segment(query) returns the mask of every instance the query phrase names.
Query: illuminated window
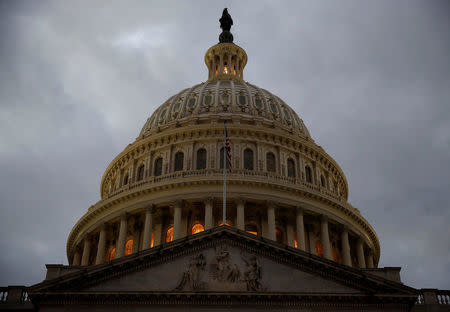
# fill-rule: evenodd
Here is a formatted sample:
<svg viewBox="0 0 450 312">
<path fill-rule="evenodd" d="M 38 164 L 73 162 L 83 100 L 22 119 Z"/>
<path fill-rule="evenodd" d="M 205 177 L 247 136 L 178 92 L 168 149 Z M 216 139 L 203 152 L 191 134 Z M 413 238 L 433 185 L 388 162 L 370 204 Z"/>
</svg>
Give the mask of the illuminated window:
<svg viewBox="0 0 450 312">
<path fill-rule="evenodd" d="M 169 242 L 171 242 L 173 239 L 173 226 L 171 226 L 167 229 L 166 236 L 166 243 Z"/>
<path fill-rule="evenodd" d="M 319 256 L 323 257 L 324 256 L 324 252 L 322 243 L 318 240 L 317 239 L 315 248 L 316 250 L 316 255 Z"/>
<path fill-rule="evenodd" d="M 244 169 L 251 170 L 253 170 L 253 151 L 250 149 L 248 148 L 244 150 Z"/>
<path fill-rule="evenodd" d="M 230 222 L 228 219 L 225 224 L 228 226 L 231 226 Z M 223 225 L 223 223 L 221 220 L 218 225 L 221 226 Z"/>
<path fill-rule="evenodd" d="M 294 246 L 295 248 L 299 248 L 298 245 L 298 239 L 297 234 L 294 234 Z"/>
<path fill-rule="evenodd" d="M 137 181 L 139 181 L 143 179 L 144 177 L 144 172 L 145 166 L 143 165 L 141 165 L 138 169 L 137 177 Z"/>
<path fill-rule="evenodd" d="M 306 182 L 311 183 L 312 183 L 312 175 L 311 168 L 308 166 L 305 167 Z"/>
<path fill-rule="evenodd" d="M 283 235 L 282 231 L 278 228 L 276 228 L 276 241 L 282 243 L 283 241 Z"/>
<path fill-rule="evenodd" d="M 130 239 L 126 242 L 124 255 L 126 256 L 131 254 L 132 253 L 133 245 L 133 241 L 134 240 Z"/>
<path fill-rule="evenodd" d="M 153 248 L 154 246 L 154 234 L 152 231 L 151 236 L 150 248 Z"/>
<path fill-rule="evenodd" d="M 275 156 L 273 153 L 269 152 L 266 156 L 266 163 L 267 171 L 271 172 L 275 172 L 276 171 Z"/>
<path fill-rule="evenodd" d="M 162 168 L 163 160 L 162 158 L 158 158 L 157 160 L 156 158 L 155 164 L 154 175 L 156 176 L 160 176 L 162 173 Z"/>
<path fill-rule="evenodd" d="M 181 152 L 179 152 L 175 154 L 175 166 L 174 171 L 179 171 L 183 170 L 184 156 L 185 155 Z"/>
<path fill-rule="evenodd" d="M 224 73 L 227 74 L 228 74 L 228 70 L 227 63 L 226 61 L 224 64 Z"/>
<path fill-rule="evenodd" d="M 197 163 L 196 168 L 197 170 L 201 170 L 206 168 L 206 159 L 207 153 L 205 149 L 199 149 L 197 152 Z"/>
<path fill-rule="evenodd" d="M 116 249 L 114 248 L 112 248 L 109 254 L 109 261 L 113 260 L 115 256 L 115 253 Z"/>
<path fill-rule="evenodd" d="M 247 232 L 254 235 L 258 235 L 258 230 L 256 226 L 252 224 L 247 224 L 245 227 L 246 232 Z"/>
<path fill-rule="evenodd" d="M 129 178 L 128 174 L 126 175 L 125 175 L 123 183 L 123 185 L 127 185 L 128 183 Z"/>
<path fill-rule="evenodd" d="M 204 231 L 204 226 L 202 224 L 199 223 L 195 224 L 192 228 L 191 232 L 193 233 L 191 234 L 196 234 L 201 232 Z"/>
<path fill-rule="evenodd" d="M 287 167 L 288 177 L 290 177 L 295 178 L 295 164 L 293 159 L 289 158 L 287 161 Z"/>
</svg>

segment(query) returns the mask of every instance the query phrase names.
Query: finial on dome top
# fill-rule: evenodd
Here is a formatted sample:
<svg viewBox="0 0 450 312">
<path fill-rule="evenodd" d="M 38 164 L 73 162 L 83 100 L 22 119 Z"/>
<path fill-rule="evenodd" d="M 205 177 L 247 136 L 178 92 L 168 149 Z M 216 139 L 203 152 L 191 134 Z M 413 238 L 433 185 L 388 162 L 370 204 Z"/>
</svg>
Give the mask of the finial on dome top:
<svg viewBox="0 0 450 312">
<path fill-rule="evenodd" d="M 220 25 L 221 30 L 222 28 L 222 32 L 219 36 L 219 42 L 222 43 L 232 43 L 233 41 L 233 36 L 230 31 L 232 24 L 233 26 L 233 21 L 229 13 L 228 12 L 227 8 L 224 8 L 222 15 L 223 16 L 219 19 Z"/>
</svg>

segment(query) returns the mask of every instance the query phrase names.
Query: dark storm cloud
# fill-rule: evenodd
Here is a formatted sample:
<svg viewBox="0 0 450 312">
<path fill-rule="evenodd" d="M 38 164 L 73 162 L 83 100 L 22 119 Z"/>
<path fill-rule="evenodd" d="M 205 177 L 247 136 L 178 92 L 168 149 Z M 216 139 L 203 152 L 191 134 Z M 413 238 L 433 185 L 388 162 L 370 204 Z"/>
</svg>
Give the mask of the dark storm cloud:
<svg viewBox="0 0 450 312">
<path fill-rule="evenodd" d="M 147 117 L 173 93 L 207 79 L 202 57 L 207 48 L 217 42 L 219 17 L 223 8 L 228 7 L 235 23 L 233 27 L 235 42 L 246 49 L 249 59 L 245 72 L 245 79 L 277 94 L 295 109 L 308 126 L 314 139 L 340 164 L 348 178 L 351 201 L 371 223 L 379 235 L 382 251 L 380 266 L 402 266 L 402 280 L 414 287 L 450 288 L 448 272 L 450 268 L 450 212 L 448 198 L 450 167 L 450 64 L 448 54 L 450 50 L 450 12 L 448 2 L 378 1 L 268 2 L 160 2 L 6 2 L 1 2 L 0 87 L 0 210 L 0 284 L 32 284 L 44 278 L 43 263 L 66 263 L 65 241 L 72 226 L 87 209 L 98 200 L 101 175 L 111 159 L 137 136 Z"/>
</svg>

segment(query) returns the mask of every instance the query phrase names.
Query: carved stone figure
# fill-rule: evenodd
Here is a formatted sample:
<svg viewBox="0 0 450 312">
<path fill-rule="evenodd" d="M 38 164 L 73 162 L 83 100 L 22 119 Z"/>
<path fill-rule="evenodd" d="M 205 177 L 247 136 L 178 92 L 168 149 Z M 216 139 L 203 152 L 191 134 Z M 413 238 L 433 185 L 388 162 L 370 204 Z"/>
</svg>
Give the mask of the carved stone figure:
<svg viewBox="0 0 450 312">
<path fill-rule="evenodd" d="M 226 247 L 222 246 L 216 249 L 216 257 L 215 255 L 216 264 L 212 264 L 211 267 L 210 272 L 212 279 L 222 282 L 234 283 L 239 281 L 241 274 L 239 269 L 236 264 L 232 265 L 230 262 L 230 254 Z"/>
<path fill-rule="evenodd" d="M 258 259 L 254 256 L 249 256 L 251 257 L 247 258 L 242 254 L 241 253 L 241 257 L 243 261 L 244 261 L 246 265 L 246 269 L 244 273 L 244 280 L 246 283 L 248 292 L 249 291 L 262 291 L 263 289 L 261 282 L 262 274 L 261 266 Z"/>
<path fill-rule="evenodd" d="M 192 290 L 199 290 L 203 289 L 204 284 L 201 280 L 202 274 L 206 265 L 206 261 L 203 254 L 199 254 L 199 255 L 192 257 L 189 263 L 188 269 L 183 273 L 181 280 L 177 287 L 174 289 L 179 290 L 183 290 L 187 284 Z"/>
</svg>

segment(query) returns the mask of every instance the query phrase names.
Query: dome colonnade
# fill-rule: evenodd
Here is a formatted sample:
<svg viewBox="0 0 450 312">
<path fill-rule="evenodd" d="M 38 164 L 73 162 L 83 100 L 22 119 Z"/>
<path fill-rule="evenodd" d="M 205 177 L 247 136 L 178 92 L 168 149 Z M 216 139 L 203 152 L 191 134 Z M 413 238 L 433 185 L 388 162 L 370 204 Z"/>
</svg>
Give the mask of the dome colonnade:
<svg viewBox="0 0 450 312">
<path fill-rule="evenodd" d="M 136 140 L 130 144 L 110 163 L 103 176 L 100 189 L 101 200 L 89 208 L 71 231 L 67 244 L 67 253 L 70 265 L 95 265 L 200 232 L 219 225 L 222 218 L 223 153 L 224 123 L 226 121 L 231 146 L 233 168 L 227 175 L 227 224 L 239 229 L 346 265 L 364 268 L 376 268 L 380 254 L 380 246 L 375 232 L 359 211 L 347 202 L 348 185 L 344 174 L 338 165 L 311 137 L 307 128 L 297 114 L 277 96 L 242 79 L 247 56 L 243 49 L 231 42 L 222 42 L 208 49 L 204 60 L 209 70 L 208 81 L 183 90 L 166 101 L 148 118 Z"/>
</svg>

